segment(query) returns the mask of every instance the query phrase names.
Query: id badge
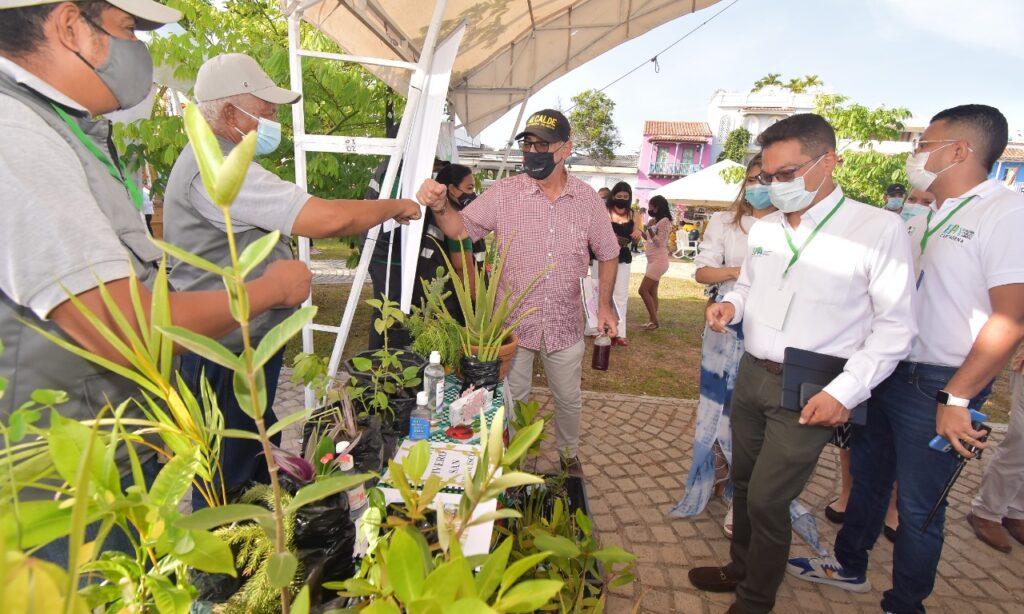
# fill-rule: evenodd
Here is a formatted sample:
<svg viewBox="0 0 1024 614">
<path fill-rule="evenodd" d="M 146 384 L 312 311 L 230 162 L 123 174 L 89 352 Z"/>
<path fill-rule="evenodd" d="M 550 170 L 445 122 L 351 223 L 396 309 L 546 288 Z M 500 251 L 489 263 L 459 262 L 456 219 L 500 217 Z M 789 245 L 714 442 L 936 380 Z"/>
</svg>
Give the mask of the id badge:
<svg viewBox="0 0 1024 614">
<path fill-rule="evenodd" d="M 775 330 L 781 331 L 783 327 L 794 296 L 794 291 L 787 288 L 775 288 L 765 291 L 762 301 L 754 307 L 759 311 L 758 318 L 763 324 Z"/>
</svg>

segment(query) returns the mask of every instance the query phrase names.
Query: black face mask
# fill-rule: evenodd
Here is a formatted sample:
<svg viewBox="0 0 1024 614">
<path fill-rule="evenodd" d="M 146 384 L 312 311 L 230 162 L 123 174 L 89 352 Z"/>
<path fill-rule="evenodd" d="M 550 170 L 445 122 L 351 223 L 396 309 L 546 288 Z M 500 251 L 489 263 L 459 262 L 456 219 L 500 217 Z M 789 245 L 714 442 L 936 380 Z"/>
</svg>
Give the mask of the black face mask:
<svg viewBox="0 0 1024 614">
<path fill-rule="evenodd" d="M 550 176 L 555 169 L 556 165 L 553 152 L 523 152 L 523 162 L 524 172 L 530 177 L 537 180 L 543 180 Z"/>
<path fill-rule="evenodd" d="M 461 208 L 464 208 L 470 204 L 478 196 L 474 193 L 470 192 L 466 192 L 461 195 L 457 200 Z"/>
<path fill-rule="evenodd" d="M 611 202 L 613 207 L 620 209 L 625 209 L 629 208 L 629 201 L 616 199 L 612 199 Z"/>
</svg>

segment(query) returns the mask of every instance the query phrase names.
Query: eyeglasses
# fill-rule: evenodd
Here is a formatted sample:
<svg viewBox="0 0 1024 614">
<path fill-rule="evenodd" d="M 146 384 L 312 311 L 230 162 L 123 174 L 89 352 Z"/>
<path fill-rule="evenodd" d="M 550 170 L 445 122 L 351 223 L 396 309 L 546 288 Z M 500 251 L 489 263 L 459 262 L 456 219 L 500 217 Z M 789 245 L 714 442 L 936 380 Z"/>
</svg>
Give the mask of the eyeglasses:
<svg viewBox="0 0 1024 614">
<path fill-rule="evenodd" d="M 923 140 L 918 137 L 911 140 L 912 154 L 916 154 L 920 152 L 921 146 L 927 144 L 944 143 L 948 144 L 958 142 L 958 139 L 927 140 Z M 968 149 L 973 152 L 973 147 L 972 149 L 968 143 Z"/>
<path fill-rule="evenodd" d="M 538 140 L 529 141 L 524 139 L 517 141 L 520 148 L 523 152 L 527 152 L 531 150 L 540 153 L 547 153 L 551 145 L 549 142 Z"/>
<path fill-rule="evenodd" d="M 783 183 L 789 182 L 794 180 L 798 172 L 809 164 L 817 161 L 824 157 L 827 152 L 816 157 L 812 158 L 800 165 L 790 169 L 780 170 L 775 173 L 770 173 L 762 172 L 757 175 L 757 179 L 761 185 L 769 185 L 776 180 Z"/>
</svg>

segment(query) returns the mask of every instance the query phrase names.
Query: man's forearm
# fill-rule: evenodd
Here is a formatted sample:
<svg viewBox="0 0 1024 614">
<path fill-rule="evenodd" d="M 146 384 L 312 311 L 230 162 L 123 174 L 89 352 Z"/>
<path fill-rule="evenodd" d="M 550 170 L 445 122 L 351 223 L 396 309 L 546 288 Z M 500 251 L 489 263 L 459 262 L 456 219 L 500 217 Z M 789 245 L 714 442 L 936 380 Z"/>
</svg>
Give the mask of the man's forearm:
<svg viewBox="0 0 1024 614">
<path fill-rule="evenodd" d="M 469 237 L 468 232 L 463 222 L 461 214 L 450 206 L 446 206 L 440 213 L 434 210 L 435 223 L 448 238 L 460 241 Z"/>
<path fill-rule="evenodd" d="M 618 270 L 618 257 L 608 260 L 599 262 L 599 307 L 608 309 L 612 309 L 612 296 Z"/>
<path fill-rule="evenodd" d="M 312 196 L 300 211 L 291 229 L 291 234 L 295 236 L 303 236 L 313 239 L 357 235 L 401 213 L 403 201 L 390 199 L 373 201 L 361 200 L 327 200 Z"/>
<path fill-rule="evenodd" d="M 1024 325 L 1014 318 L 997 313 L 992 315 L 983 327 L 963 364 L 947 384 L 945 390 L 958 397 L 972 398 L 981 392 L 999 373 L 1006 364 L 1012 353 L 1024 337 Z"/>
<path fill-rule="evenodd" d="M 377 225 L 395 217 L 401 210 L 401 201 L 389 199 L 375 201 L 357 200 L 337 200 L 332 202 L 338 209 L 336 218 L 340 223 L 333 229 L 332 236 L 350 236 L 362 233 Z"/>
</svg>

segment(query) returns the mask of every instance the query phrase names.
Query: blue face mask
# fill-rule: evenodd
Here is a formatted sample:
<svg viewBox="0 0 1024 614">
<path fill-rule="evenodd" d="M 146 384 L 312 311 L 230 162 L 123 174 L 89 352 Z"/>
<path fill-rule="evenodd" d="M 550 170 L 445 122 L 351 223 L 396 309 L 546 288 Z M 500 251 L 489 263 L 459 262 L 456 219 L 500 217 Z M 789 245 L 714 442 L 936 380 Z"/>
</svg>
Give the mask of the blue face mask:
<svg viewBox="0 0 1024 614">
<path fill-rule="evenodd" d="M 257 134 L 256 155 L 266 155 L 272 153 L 279 147 L 282 136 L 282 128 L 280 123 L 266 118 L 255 116 L 234 104 L 236 109 L 258 121 Z M 241 135 L 246 136 L 241 130 L 235 128 Z"/>
<path fill-rule="evenodd" d="M 885 205 L 885 209 L 892 211 L 898 211 L 903 207 L 904 203 L 904 199 L 899 197 L 887 197 Z"/>
<path fill-rule="evenodd" d="M 754 185 L 746 188 L 746 192 L 745 197 L 748 203 L 756 210 L 762 210 L 772 206 L 769 189 L 766 185 Z"/>
</svg>

